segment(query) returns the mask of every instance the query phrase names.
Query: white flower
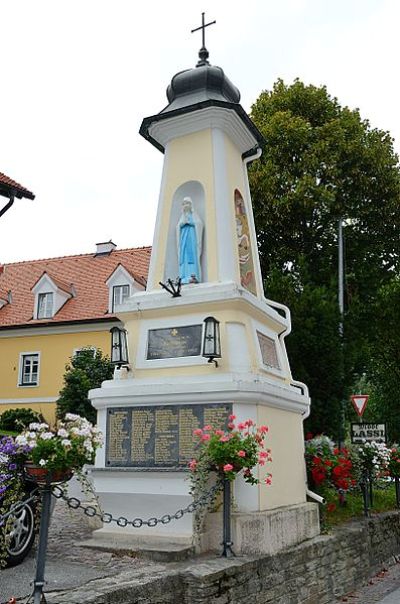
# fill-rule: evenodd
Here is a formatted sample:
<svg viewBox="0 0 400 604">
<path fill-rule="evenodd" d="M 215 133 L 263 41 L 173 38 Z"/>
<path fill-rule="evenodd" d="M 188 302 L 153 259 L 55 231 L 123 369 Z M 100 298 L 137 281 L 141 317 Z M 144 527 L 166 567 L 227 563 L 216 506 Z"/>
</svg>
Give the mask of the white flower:
<svg viewBox="0 0 400 604">
<path fill-rule="evenodd" d="M 29 425 L 29 430 L 35 431 L 40 429 L 40 424 L 38 423 L 32 423 L 30 424 Z"/>
<path fill-rule="evenodd" d="M 49 440 L 53 438 L 54 436 L 55 435 L 51 432 L 44 432 L 39 436 L 44 440 Z"/>
<path fill-rule="evenodd" d="M 37 437 L 37 433 L 32 431 L 27 433 L 27 438 L 32 439 L 34 439 L 34 441 Z"/>
<path fill-rule="evenodd" d="M 63 438 L 67 438 L 68 436 L 68 432 L 64 428 L 60 428 L 57 433 L 57 435 Z"/>
<path fill-rule="evenodd" d="M 39 430 L 48 430 L 49 426 L 48 424 L 44 423 L 40 423 L 38 427 Z"/>
<path fill-rule="evenodd" d="M 68 413 L 65 415 L 65 419 L 68 421 L 74 421 L 82 419 L 79 415 L 70 413 Z"/>
<path fill-rule="evenodd" d="M 47 463 L 47 461 L 43 459 L 40 459 L 39 461 L 39 465 L 41 466 L 45 466 Z"/>
<path fill-rule="evenodd" d="M 92 453 L 94 449 L 93 448 L 92 444 L 89 440 L 85 440 L 83 444 L 85 449 L 89 452 Z"/>
<path fill-rule="evenodd" d="M 67 447 L 71 446 L 71 441 L 68 439 L 66 438 L 62 440 L 61 443 L 63 446 Z"/>
<path fill-rule="evenodd" d="M 28 442 L 26 436 L 23 434 L 19 435 L 18 435 L 15 440 L 16 444 L 19 445 L 23 446 L 27 445 Z"/>
</svg>

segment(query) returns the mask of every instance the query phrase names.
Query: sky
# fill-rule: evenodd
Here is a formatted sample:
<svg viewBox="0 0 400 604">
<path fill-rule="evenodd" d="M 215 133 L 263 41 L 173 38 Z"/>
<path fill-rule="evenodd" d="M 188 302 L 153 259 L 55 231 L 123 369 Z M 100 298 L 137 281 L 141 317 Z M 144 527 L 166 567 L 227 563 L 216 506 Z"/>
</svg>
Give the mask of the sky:
<svg viewBox="0 0 400 604">
<path fill-rule="evenodd" d="M 112 239 L 119 249 L 152 244 L 162 167 L 163 155 L 137 133 L 143 118 L 159 112 L 167 103 L 165 91 L 174 73 L 195 66 L 202 36 L 189 31 L 200 24 L 203 10 L 207 21 L 216 20 L 205 32 L 211 63 L 220 66 L 241 92 L 241 103 L 248 112 L 262 90 L 269 90 L 279 77 L 289 84 L 297 77 L 308 84 L 326 85 L 329 93 L 349 108 L 357 108 L 372 126 L 391 132 L 397 153 L 400 149 L 400 83 L 399 76 L 400 42 L 400 2 L 396 0 L 248 0 L 244 3 L 237 0 L 146 0 L 0 0 L 1 33 L 0 38 L 1 76 L 0 103 L 0 170 L 36 194 L 35 200 L 18 199 L 0 220 L 0 263 L 94 252 L 96 243 Z"/>
</svg>

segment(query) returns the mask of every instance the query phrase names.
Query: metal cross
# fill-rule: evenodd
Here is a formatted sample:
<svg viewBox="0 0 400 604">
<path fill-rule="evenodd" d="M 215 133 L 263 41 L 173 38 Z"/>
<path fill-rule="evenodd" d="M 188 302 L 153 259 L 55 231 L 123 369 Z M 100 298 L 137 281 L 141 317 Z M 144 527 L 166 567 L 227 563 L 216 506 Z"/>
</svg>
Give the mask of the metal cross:
<svg viewBox="0 0 400 604">
<path fill-rule="evenodd" d="M 208 64 L 208 61 L 207 61 L 209 54 L 205 46 L 205 28 L 211 25 L 216 23 L 216 20 L 205 24 L 205 14 L 203 11 L 202 16 L 202 25 L 196 28 L 191 30 L 191 34 L 197 31 L 202 30 L 202 46 L 199 52 L 199 57 L 200 59 L 197 66 Z"/>
</svg>

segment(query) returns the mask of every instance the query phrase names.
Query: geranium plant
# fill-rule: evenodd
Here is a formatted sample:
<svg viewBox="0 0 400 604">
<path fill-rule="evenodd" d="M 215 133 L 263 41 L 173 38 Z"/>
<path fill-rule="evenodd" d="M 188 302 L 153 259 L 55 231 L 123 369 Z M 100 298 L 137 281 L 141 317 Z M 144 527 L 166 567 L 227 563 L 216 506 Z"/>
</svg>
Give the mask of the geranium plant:
<svg viewBox="0 0 400 604">
<path fill-rule="evenodd" d="M 393 478 L 400 478 L 400 447 L 397 443 L 390 448 L 389 455 L 388 467 L 387 467 L 389 475 Z"/>
<path fill-rule="evenodd" d="M 103 440 L 101 432 L 86 419 L 74 414 L 68 413 L 63 421 L 59 421 L 53 430 L 45 423 L 31 423 L 29 428 L 16 437 L 15 441 L 22 460 L 30 462 L 35 465 L 46 469 L 50 472 L 71 470 L 78 471 L 86 464 L 93 462 L 96 449 L 101 445 Z"/>
<path fill-rule="evenodd" d="M 196 484 L 211 472 L 216 473 L 219 477 L 233 481 L 241 471 L 245 481 L 253 485 L 259 483 L 260 479 L 253 474 L 253 470 L 257 465 L 263 466 L 272 461 L 270 448 L 265 448 L 265 439 L 269 428 L 263 425 L 258 428 L 251 419 L 235 424 L 236 416 L 230 414 L 227 430 L 215 429 L 211 426 L 207 425 L 194 431 L 194 437 L 198 440 L 196 454 L 189 464 L 192 477 L 192 484 Z M 271 474 L 267 472 L 263 480 L 267 484 L 271 484 Z"/>
</svg>

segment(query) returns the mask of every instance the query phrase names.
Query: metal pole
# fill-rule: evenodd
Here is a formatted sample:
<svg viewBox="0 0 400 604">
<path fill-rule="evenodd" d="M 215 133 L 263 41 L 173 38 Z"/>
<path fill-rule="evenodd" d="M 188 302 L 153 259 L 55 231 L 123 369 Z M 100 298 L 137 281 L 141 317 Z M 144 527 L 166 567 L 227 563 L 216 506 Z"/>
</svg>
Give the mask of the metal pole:
<svg viewBox="0 0 400 604">
<path fill-rule="evenodd" d="M 399 478 L 397 475 L 395 478 L 395 486 L 396 498 L 396 502 L 398 509 L 400 506 L 400 489 Z"/>
<path fill-rule="evenodd" d="M 343 327 L 344 307 L 344 264 L 343 241 L 343 220 L 341 217 L 338 222 L 338 302 L 340 318 L 339 319 L 339 334 L 341 341 L 342 376 L 342 382 L 343 384 L 344 370 L 344 358 L 343 337 L 344 331 Z M 340 417 L 339 436 L 338 443 L 339 449 L 343 447 L 345 436 L 345 403 L 342 397 L 340 408 Z"/>
<path fill-rule="evenodd" d="M 49 483 L 42 487 L 42 504 L 39 539 L 36 567 L 36 574 L 34 582 L 34 588 L 33 592 L 34 604 L 40 604 L 43 597 L 43 589 L 45 582 L 44 578 L 46 555 L 48 536 L 48 532 L 50 520 L 51 498 L 51 484 Z"/>
<path fill-rule="evenodd" d="M 223 548 L 222 557 L 231 557 L 235 556 L 234 552 L 233 552 L 231 547 L 233 544 L 231 540 L 231 518 L 230 514 L 231 502 L 231 481 L 225 478 L 224 477 L 223 484 Z"/>
<path fill-rule="evenodd" d="M 364 516 L 367 517 L 369 516 L 369 498 L 368 485 L 368 481 L 366 476 L 365 473 L 362 477 L 362 480 L 360 485 L 362 493 L 363 499 L 364 512 Z"/>
</svg>

